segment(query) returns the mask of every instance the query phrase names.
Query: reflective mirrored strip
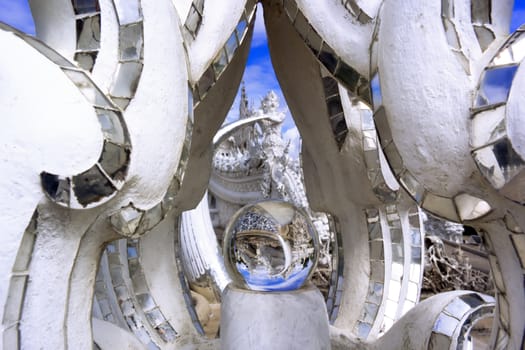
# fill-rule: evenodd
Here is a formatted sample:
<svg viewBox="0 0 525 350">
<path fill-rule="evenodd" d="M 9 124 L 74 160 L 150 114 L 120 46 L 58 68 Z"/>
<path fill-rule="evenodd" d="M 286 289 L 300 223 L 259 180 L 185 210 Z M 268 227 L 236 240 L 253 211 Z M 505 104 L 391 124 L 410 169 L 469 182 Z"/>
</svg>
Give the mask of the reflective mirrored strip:
<svg viewBox="0 0 525 350">
<path fill-rule="evenodd" d="M 456 2 L 453 0 L 441 0 L 441 14 L 444 32 L 451 50 L 457 57 L 467 74 L 470 74 L 470 63 L 462 41 L 466 39 L 461 37 L 457 28 L 464 26 L 456 16 Z M 477 38 L 481 51 L 485 51 L 496 38 L 492 25 L 492 7 L 491 0 L 480 0 L 478 1 L 471 1 L 471 22 L 473 30 Z"/>
<path fill-rule="evenodd" d="M 20 349 L 19 343 L 20 335 L 19 325 L 22 317 L 22 308 L 24 303 L 26 287 L 29 276 L 29 269 L 35 241 L 37 232 L 38 211 L 36 209 L 29 223 L 23 234 L 21 241 L 11 273 L 9 284 L 7 288 L 7 293 L 2 322 L 2 343 L 4 349 Z"/>
<path fill-rule="evenodd" d="M 101 127 L 105 144 L 117 140 L 124 141 L 120 143 L 112 143 L 114 147 L 104 146 L 98 162 L 89 169 L 80 174 L 71 176 L 63 176 L 49 173 L 44 171 L 40 175 L 42 186 L 45 194 L 53 201 L 61 206 L 81 209 L 101 204 L 112 198 L 122 186 L 127 175 L 129 164 L 129 155 L 131 148 L 129 134 L 121 112 L 112 102 L 96 85 L 85 71 L 76 67 L 46 45 L 4 24 L 0 24 L 0 29 L 11 32 L 23 40 L 59 66 L 64 73 L 77 87 L 89 104 L 93 106 L 98 116 L 98 121 Z M 110 119 L 100 117 L 101 111 L 106 111 L 106 114 L 112 114 Z M 106 122 L 111 121 L 111 126 Z"/>
<path fill-rule="evenodd" d="M 498 297 L 497 301 L 500 302 L 500 296 L 507 294 L 506 282 L 495 251 L 493 241 L 493 236 L 484 230 L 479 230 L 480 234 L 485 242 L 485 247 L 489 256 L 489 263 L 494 284 L 496 288 L 496 294 Z M 496 331 L 498 335 L 495 346 L 496 349 L 506 349 L 509 340 L 508 329 L 507 327 L 507 332 L 502 325 L 510 325 L 510 318 L 505 318 L 507 315 L 499 310 L 498 317 L 498 322 L 493 322 L 493 332 Z"/>
<path fill-rule="evenodd" d="M 109 89 L 109 94 L 121 109 L 125 110 L 134 96 L 140 80 L 144 64 L 143 60 L 144 56 L 144 33 L 141 0 L 114 0 L 119 26 L 118 64 L 114 73 L 113 80 Z"/>
<path fill-rule="evenodd" d="M 343 293 L 344 283 L 344 255 L 342 238 L 340 225 L 338 220 L 335 216 L 327 215 L 328 217 L 329 229 L 334 235 L 332 254 L 332 271 L 330 277 L 330 285 L 326 302 L 329 319 L 330 323 L 333 324 L 337 318 L 339 311 Z"/>
<path fill-rule="evenodd" d="M 179 216 L 178 222 L 179 221 L 176 225 L 178 232 L 174 235 L 175 253 L 176 253 L 175 260 L 177 267 L 178 271 L 178 275 L 181 285 L 184 299 L 186 304 L 187 310 L 191 318 L 193 324 L 195 328 L 200 335 L 205 335 L 204 330 L 201 324 L 196 311 L 195 306 L 193 302 L 189 285 L 188 281 L 184 273 L 182 258 L 182 250 L 180 238 L 181 227 L 182 223 Z"/>
<path fill-rule="evenodd" d="M 388 283 L 383 324 L 381 330 L 386 332 L 399 317 L 403 302 L 402 288 L 407 276 L 405 276 L 405 258 L 406 250 L 404 244 L 404 234 L 400 214 L 396 205 L 386 205 L 385 210 L 385 218 L 388 229 L 384 236 L 386 241 L 389 245 L 385 244 L 385 249 L 389 249 L 391 253 L 391 261 L 388 263 L 391 269 Z"/>
<path fill-rule="evenodd" d="M 139 304 L 135 306 L 140 307 L 151 327 L 165 343 L 173 343 L 178 335 L 169 322 L 164 316 L 160 309 L 157 305 L 149 290 L 140 261 L 140 241 L 136 239 L 126 239 L 127 257 L 129 271 L 129 275 L 131 279 L 136 300 Z"/>
<path fill-rule="evenodd" d="M 47 195 L 58 204 L 75 208 L 84 208 L 96 203 L 102 203 L 113 197 L 123 185 L 128 171 L 131 148 L 129 134 L 121 112 L 113 106 L 109 99 L 100 91 L 83 70 L 61 67 L 63 71 L 79 89 L 89 102 L 94 105 L 104 137 L 104 145 L 97 164 L 80 174 L 65 178 L 45 172 L 41 174 L 42 183 Z"/>
<path fill-rule="evenodd" d="M 101 257 L 99 264 L 94 286 L 93 317 L 98 317 L 98 318 L 115 324 L 124 329 L 129 329 L 128 325 L 122 314 L 119 304 L 119 301 L 128 299 L 128 290 L 124 287 L 120 287 L 116 290 L 113 288 L 110 271 L 108 254 L 116 252 L 115 241 L 107 245 Z M 112 259 L 118 259 L 118 255 L 112 255 Z M 119 293 L 117 298 L 117 296 L 116 291 Z"/>
<path fill-rule="evenodd" d="M 472 122 L 471 141 L 472 147 L 471 152 L 478 169 L 487 181 L 505 197 L 517 203 L 523 203 L 525 199 L 519 190 L 519 184 L 525 176 L 525 160 L 516 152 L 509 137 L 507 129 L 507 104 L 511 87 L 517 71 L 525 57 L 525 33 L 517 30 L 505 42 L 487 66 L 481 77 L 473 109 L 471 114 Z"/>
<path fill-rule="evenodd" d="M 183 27 L 183 34 L 185 41 L 187 44 L 194 40 L 198 33 L 202 23 L 202 19 L 204 10 L 204 0 L 194 0 L 191 5 L 191 6 Z"/>
<path fill-rule="evenodd" d="M 494 314 L 495 302 L 493 298 L 489 296 L 472 292 L 458 296 L 451 301 L 447 305 L 435 320 L 428 347 L 431 350 L 443 349 L 460 350 L 468 347 L 470 331 L 479 320 L 490 317 Z"/>
<path fill-rule="evenodd" d="M 382 169 L 381 157 L 379 152 L 381 152 L 378 138 L 374 123 L 372 110 L 368 105 L 356 99 L 356 101 L 352 103 L 358 110 L 361 117 L 361 130 L 365 163 L 367 170 L 367 175 L 375 195 L 383 203 L 394 203 L 398 198 L 399 192 L 390 188 L 386 182 L 383 171 L 390 171 Z"/>
<path fill-rule="evenodd" d="M 457 20 L 455 16 L 455 4 L 454 0 L 441 0 L 442 5 L 441 6 L 442 10 L 441 15 L 443 27 L 448 44 L 452 51 L 457 57 L 467 74 L 470 74 L 470 64 L 468 58 L 463 49 L 461 43 L 461 39 L 456 28 L 457 24 Z"/>
<path fill-rule="evenodd" d="M 386 296 L 384 296 L 385 288 L 385 284 L 388 284 L 388 280 L 387 266 L 390 262 L 385 261 L 385 237 L 388 242 L 388 237 L 386 237 L 381 225 L 381 217 L 379 209 L 374 208 L 364 210 L 366 220 L 369 238 L 370 276 L 367 296 L 364 304 L 361 310 L 360 316 L 354 328 L 354 331 L 360 339 L 366 340 L 371 334 L 372 328 L 377 328 L 376 324 L 382 324 L 384 319 L 385 303 Z"/>
<path fill-rule="evenodd" d="M 238 48 L 246 43 L 249 31 L 253 30 L 255 21 L 256 3 L 252 1 L 248 1 L 235 29 L 230 35 L 225 44 L 218 52 L 210 64 L 199 79 L 198 83 L 193 87 L 193 100 L 195 105 L 205 98 L 209 90 L 214 86 L 233 59 L 237 52 Z"/>
<path fill-rule="evenodd" d="M 424 269 L 424 249 L 423 245 L 424 235 L 424 231 L 421 218 L 421 212 L 419 207 L 414 206 L 408 210 L 408 234 L 404 234 L 405 240 L 410 243 L 405 245 L 410 247 L 410 255 L 408 258 L 408 266 L 405 266 L 406 276 L 406 287 L 405 299 L 401 314 L 402 316 L 409 310 L 416 305 L 419 301 Z"/>
<path fill-rule="evenodd" d="M 85 1 L 73 0 L 71 1 L 75 15 L 77 44 L 74 59 L 77 63 L 79 67 L 91 72 L 94 66 L 100 49 L 101 31 L 101 17 L 99 1 L 95 0 Z"/>
<path fill-rule="evenodd" d="M 325 98 L 325 101 L 327 109 L 327 114 L 334 138 L 340 151 L 346 139 L 346 135 L 348 134 L 348 130 L 341 101 L 337 82 L 325 69 L 321 69 L 322 75 L 322 81 Z"/>
<path fill-rule="evenodd" d="M 129 328 L 137 337 L 137 338 L 149 348 L 158 349 L 167 343 L 171 343 L 175 341 L 177 334 L 159 309 L 150 293 L 139 258 L 140 258 L 140 252 L 139 241 L 134 239 L 128 240 L 123 239 L 109 244 L 106 250 L 110 275 L 114 292 L 123 317 Z"/>
<path fill-rule="evenodd" d="M 189 158 L 189 154 L 191 145 L 191 137 L 193 130 L 193 112 L 191 87 L 188 87 L 189 98 L 188 113 L 188 119 L 186 125 L 185 137 L 177 169 L 173 178 L 161 202 L 150 209 L 146 210 L 142 210 L 137 208 L 131 203 L 110 216 L 109 220 L 114 230 L 127 237 L 133 238 L 137 238 L 148 232 L 161 222 L 165 218 L 167 214 L 177 203 L 176 199 L 182 183 Z"/>
<path fill-rule="evenodd" d="M 482 51 L 485 51 L 488 47 L 496 38 L 495 34 L 492 28 L 492 0 L 479 0 L 477 1 L 471 1 L 471 20 L 474 30 Z"/>
<path fill-rule="evenodd" d="M 307 19 L 298 8 L 295 0 L 284 0 L 284 6 L 285 12 L 288 18 L 295 28 L 298 33 L 312 53 L 319 61 L 330 73 L 334 77 L 349 91 L 356 96 L 358 96 L 367 103 L 371 105 L 369 93 L 369 81 L 341 59 L 329 45 L 324 41 L 322 41 L 321 37 L 317 32 L 310 24 Z"/>
<path fill-rule="evenodd" d="M 362 8 L 354 1 L 356 0 L 341 0 L 342 5 L 347 9 L 349 13 L 361 23 L 364 24 L 368 23 L 372 21 L 372 17 L 368 14 L 364 12 Z"/>
</svg>

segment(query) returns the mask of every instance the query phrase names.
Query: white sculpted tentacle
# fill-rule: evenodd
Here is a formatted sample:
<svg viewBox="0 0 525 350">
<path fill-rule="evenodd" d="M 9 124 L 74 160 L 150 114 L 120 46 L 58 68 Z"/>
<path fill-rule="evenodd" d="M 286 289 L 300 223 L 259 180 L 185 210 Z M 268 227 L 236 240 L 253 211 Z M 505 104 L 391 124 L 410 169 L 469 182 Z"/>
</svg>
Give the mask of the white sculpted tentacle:
<svg viewBox="0 0 525 350">
<path fill-rule="evenodd" d="M 112 198 L 123 185 L 127 177 L 131 148 L 131 144 L 127 128 L 120 110 L 102 92 L 84 71 L 78 68 L 56 52 L 44 44 L 9 27 L 2 25 L 0 28 L 7 33 L 9 32 L 21 39 L 56 65 L 84 98 L 87 103 L 91 105 L 99 123 L 103 136 L 103 144 L 101 153 L 95 165 L 77 175 L 68 176 L 58 175 L 45 171 L 40 174 L 43 189 L 46 195 L 53 201 L 61 206 L 80 209 L 93 207 L 105 202 Z"/>
<path fill-rule="evenodd" d="M 310 51 L 329 73 L 349 91 L 353 94 L 363 99 L 366 103 L 370 104 L 370 97 L 368 77 L 368 67 L 370 59 L 368 48 L 374 28 L 373 23 L 361 24 L 353 22 L 345 17 L 345 9 L 342 4 L 328 4 L 319 11 L 310 5 L 314 4 L 306 1 L 286 0 L 284 4 L 284 10 L 287 17 Z M 326 21 L 336 21 L 337 25 L 324 26 L 319 23 L 326 23 Z"/>
<path fill-rule="evenodd" d="M 473 161 L 468 157 L 469 145 L 463 135 L 468 132 L 470 110 L 469 97 L 475 86 L 474 78 L 468 75 L 448 47 L 447 38 L 441 22 L 441 8 L 439 4 L 427 5 L 402 3 L 399 8 L 394 1 L 385 3 L 378 38 L 378 72 L 373 72 L 371 89 L 374 97 L 375 120 L 384 153 L 394 173 L 402 185 L 423 208 L 438 216 L 455 221 L 475 220 L 488 214 L 493 210 L 485 198 L 487 190 L 481 186 L 478 178 L 472 175 L 475 171 Z M 389 45 L 393 39 L 392 33 L 397 30 L 411 38 L 409 43 L 393 47 Z M 416 100 L 428 93 L 437 96 L 423 103 L 399 103 L 405 99 Z M 419 55 L 428 55 L 433 69 L 416 68 L 423 63 Z M 400 135 L 410 127 L 418 131 L 410 142 Z M 405 69 L 393 71 L 393 65 L 401 59 L 410 62 Z M 409 34 L 416 30 L 429 27 L 433 29 L 416 36 Z M 448 167 L 454 167 L 458 171 L 448 172 Z M 437 35 L 433 34 L 437 30 L 442 32 Z M 395 11 L 397 16 L 389 15 Z M 448 88 L 442 89 L 443 83 Z"/>
<path fill-rule="evenodd" d="M 388 169 L 382 169 L 386 163 L 381 164 L 379 148 L 375 138 L 375 129 L 371 119 L 372 112 L 359 96 L 345 89 L 343 84 L 338 86 L 331 73 L 310 54 L 311 48 L 298 29 L 294 21 L 291 25 L 288 14 L 279 19 L 265 13 L 271 51 L 277 73 L 284 82 L 282 86 L 289 106 L 303 137 L 303 163 L 310 204 L 313 208 L 331 213 L 337 218 L 343 234 L 344 270 L 340 295 L 335 298 L 334 305 L 339 311 L 339 316 L 331 318 L 335 326 L 353 333 L 356 338 L 372 341 L 385 332 L 393 323 L 418 302 L 422 275 L 422 248 L 421 244 L 423 232 L 418 209 L 413 206 L 405 195 L 398 195 L 399 186 L 392 177 L 388 181 Z M 306 126 L 314 121 L 317 126 L 314 131 Z M 300 56 L 301 60 L 291 59 L 292 55 Z M 369 261 L 363 269 L 362 260 Z M 325 201 L 323 197 L 328 195 L 331 199 Z"/>
</svg>

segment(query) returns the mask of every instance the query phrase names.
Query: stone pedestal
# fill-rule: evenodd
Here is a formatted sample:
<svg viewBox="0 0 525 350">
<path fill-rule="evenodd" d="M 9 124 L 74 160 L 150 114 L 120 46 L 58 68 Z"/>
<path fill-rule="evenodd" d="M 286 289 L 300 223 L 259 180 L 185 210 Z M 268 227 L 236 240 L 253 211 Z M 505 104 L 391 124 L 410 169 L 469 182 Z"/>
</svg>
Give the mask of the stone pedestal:
<svg viewBox="0 0 525 350">
<path fill-rule="evenodd" d="M 281 292 L 260 292 L 243 290 L 230 285 L 223 291 L 222 300 L 220 338 L 222 350 L 290 350 L 294 349 L 307 350 L 313 350 L 330 349 L 329 324 L 324 298 L 315 286 L 307 286 L 295 291 Z"/>
</svg>

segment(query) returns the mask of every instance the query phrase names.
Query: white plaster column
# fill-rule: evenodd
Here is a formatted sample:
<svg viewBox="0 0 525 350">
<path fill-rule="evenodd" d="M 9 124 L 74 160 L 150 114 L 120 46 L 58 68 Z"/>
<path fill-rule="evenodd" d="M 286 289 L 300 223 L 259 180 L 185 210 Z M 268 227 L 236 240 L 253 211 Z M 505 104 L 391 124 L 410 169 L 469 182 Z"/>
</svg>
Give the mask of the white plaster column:
<svg viewBox="0 0 525 350">
<path fill-rule="evenodd" d="M 330 350 L 329 326 L 325 303 L 321 293 L 314 287 L 308 286 L 295 291 L 285 292 L 257 292 L 238 289 L 230 284 L 225 290 L 222 296 L 221 323 L 221 349 L 228 350 L 263 350 L 267 349 L 280 350 L 291 350 L 295 349 L 308 350 Z"/>
</svg>

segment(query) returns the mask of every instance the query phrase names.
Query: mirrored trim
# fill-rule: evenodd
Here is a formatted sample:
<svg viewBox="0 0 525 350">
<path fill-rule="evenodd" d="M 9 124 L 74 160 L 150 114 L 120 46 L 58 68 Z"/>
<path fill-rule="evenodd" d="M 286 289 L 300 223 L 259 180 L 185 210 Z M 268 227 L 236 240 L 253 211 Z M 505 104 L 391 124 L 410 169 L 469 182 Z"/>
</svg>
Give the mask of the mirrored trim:
<svg viewBox="0 0 525 350">
<path fill-rule="evenodd" d="M 206 69 L 193 88 L 193 100 L 195 107 L 200 101 L 204 100 L 207 94 L 221 77 L 223 73 L 234 58 L 239 47 L 244 44 L 248 37 L 248 33 L 253 30 L 255 21 L 256 1 L 247 1 L 245 8 L 240 18 L 236 27 L 230 35 L 225 44 L 217 53 L 210 64 Z"/>
<path fill-rule="evenodd" d="M 461 39 L 458 32 L 457 27 L 461 25 L 456 18 L 455 13 L 455 4 L 454 0 L 441 0 L 441 13 L 442 23 L 444 31 L 445 36 L 451 50 L 458 59 L 467 74 L 471 74 L 470 67 L 470 63 L 467 55 L 464 50 L 462 46 Z"/>
<path fill-rule="evenodd" d="M 198 34 L 202 23 L 202 19 L 204 11 L 204 0 L 193 0 L 191 4 L 190 9 L 186 18 L 185 22 L 183 26 L 183 34 L 185 41 L 187 44 L 194 40 Z"/>
<path fill-rule="evenodd" d="M 127 325 L 140 341 L 150 349 L 160 349 L 167 343 L 173 343 L 179 335 L 161 312 L 149 290 L 140 261 L 140 242 L 135 239 L 124 239 L 109 243 L 106 248 L 105 254 L 107 254 L 111 283 L 120 312 Z"/>
<path fill-rule="evenodd" d="M 342 5 L 346 8 L 348 12 L 362 24 L 366 24 L 371 22 L 373 19 L 370 15 L 365 12 L 355 1 L 356 0 L 341 0 Z"/>
<path fill-rule="evenodd" d="M 125 110 L 135 95 L 141 76 L 144 64 L 144 29 L 141 0 L 113 0 L 119 25 L 118 63 L 113 74 L 113 79 L 109 89 L 109 95 L 122 110 Z"/>
<path fill-rule="evenodd" d="M 8 286 L 7 286 L 5 303 L 2 324 L 3 331 L 2 342 L 4 348 L 20 349 L 20 325 L 27 284 L 30 277 L 29 272 L 32 255 L 37 233 L 38 210 L 35 210 L 28 225 L 23 234 L 21 241 L 11 272 Z"/>
<path fill-rule="evenodd" d="M 393 204 L 383 206 L 364 210 L 369 238 L 370 277 L 367 296 L 356 325 L 353 330 L 362 340 L 385 333 L 394 323 L 398 319 L 419 302 L 420 292 L 423 276 L 423 252 L 422 245 L 424 232 L 421 225 L 420 210 L 415 206 L 406 211 Z"/>
<path fill-rule="evenodd" d="M 453 0 L 441 0 L 441 15 L 444 32 L 451 51 L 455 54 L 468 75 L 471 74 L 470 62 L 466 51 L 463 46 L 462 41 L 457 28 L 465 25 L 456 16 L 456 2 Z M 470 2 L 471 24 L 474 32 L 478 41 L 479 47 L 483 53 L 496 38 L 495 33 L 492 28 L 492 0 L 479 0 Z"/>
<path fill-rule="evenodd" d="M 70 0 L 75 14 L 76 29 L 76 37 L 77 41 L 76 46 L 76 50 L 74 54 L 74 59 L 77 63 L 79 67 L 91 72 L 94 66 L 100 49 L 101 31 L 101 15 L 99 1 L 95 0 L 82 1 L 78 0 Z"/>
<path fill-rule="evenodd" d="M 205 334 L 203 327 L 199 319 L 192 298 L 189 283 L 184 273 L 182 252 L 181 241 L 180 242 L 181 237 L 180 233 L 182 229 L 182 221 L 179 215 L 176 224 L 177 231 L 174 236 L 175 254 L 175 260 L 178 272 L 178 276 L 181 286 L 183 295 L 187 310 L 190 316 L 192 323 L 199 335 L 204 336 Z"/>
<path fill-rule="evenodd" d="M 383 314 L 378 312 L 384 308 L 384 299 L 385 285 L 389 282 L 384 278 L 386 277 L 385 248 L 384 233 L 381 226 L 381 218 L 379 209 L 374 208 L 364 210 L 369 238 L 369 248 L 370 276 L 367 295 L 364 305 L 362 307 L 358 321 L 354 327 L 354 331 L 360 339 L 366 340 L 369 336 L 375 324 L 383 321 Z"/>
<path fill-rule="evenodd" d="M 321 77 L 322 81 L 326 107 L 327 107 L 327 114 L 328 118 L 334 138 L 339 150 L 343 147 L 348 131 L 339 92 L 337 81 L 325 70 L 321 68 Z"/>
<path fill-rule="evenodd" d="M 490 296 L 474 292 L 470 292 L 456 297 L 449 302 L 435 320 L 429 342 L 428 350 L 449 349 L 453 349 L 462 350 L 468 346 L 470 332 L 473 327 L 479 320 L 493 316 L 495 311 L 495 300 Z"/>
<path fill-rule="evenodd" d="M 166 216 L 177 204 L 177 195 L 180 189 L 188 163 L 193 129 L 193 106 L 191 89 L 188 85 L 188 113 L 185 136 L 177 169 L 171 182 L 161 202 L 160 202 L 148 210 L 144 210 L 137 208 L 131 203 L 121 209 L 109 217 L 109 221 L 114 230 L 125 237 L 133 238 L 137 238 L 148 232 L 161 222 Z"/>
<path fill-rule="evenodd" d="M 351 93 L 360 98 L 368 104 L 371 105 L 369 90 L 369 83 L 368 79 L 360 74 L 352 67 L 345 63 L 341 57 L 335 53 L 332 47 L 330 47 L 326 41 L 322 41 L 320 47 L 318 43 L 322 38 L 312 26 L 298 7 L 295 0 L 284 0 L 284 9 L 288 18 L 298 33 L 312 53 L 326 70 Z"/>
<path fill-rule="evenodd" d="M 387 288 L 388 292 L 386 296 L 385 307 L 385 318 L 380 328 L 382 332 L 386 332 L 400 316 L 400 312 L 404 303 L 403 287 L 408 281 L 408 274 L 405 273 L 405 257 L 406 251 L 404 243 L 406 234 L 403 230 L 403 226 L 401 220 L 401 214 L 398 208 L 395 204 L 389 204 L 385 206 L 385 213 L 386 225 L 388 228 L 388 240 L 390 244 L 391 257 L 391 261 L 387 262 L 391 269 Z"/>
<path fill-rule="evenodd" d="M 40 175 L 43 191 L 49 199 L 61 206 L 80 209 L 95 206 L 103 203 L 113 197 L 122 186 L 125 180 L 130 162 L 119 159 L 117 163 L 113 164 L 107 161 L 109 153 L 107 148 L 103 148 L 98 162 L 87 170 L 80 174 L 69 176 L 56 175 L 43 171 Z M 108 128 L 99 117 L 97 118 L 103 133 L 103 142 L 109 142 L 113 139 L 125 140 L 122 144 L 117 144 L 128 156 L 131 151 L 131 144 L 129 134 L 121 111 L 112 102 L 96 85 L 85 70 L 78 68 L 52 49 L 40 41 L 4 24 L 0 23 L 0 30 L 11 32 L 56 64 L 78 89 L 86 99 L 88 103 L 92 105 L 96 113 L 105 110 L 113 115 L 113 128 Z M 104 168 L 118 168 L 119 172 L 114 172 L 110 175 L 106 173 Z M 103 160 L 103 165 L 99 164 Z"/>
<path fill-rule="evenodd" d="M 330 284 L 326 301 L 327 310 L 330 324 L 334 324 L 338 316 L 344 290 L 344 254 L 342 236 L 339 220 L 335 216 L 327 214 L 329 229 L 334 235 L 332 257 L 332 269 L 330 277 Z"/>
</svg>

